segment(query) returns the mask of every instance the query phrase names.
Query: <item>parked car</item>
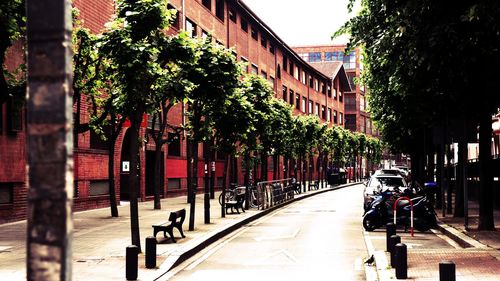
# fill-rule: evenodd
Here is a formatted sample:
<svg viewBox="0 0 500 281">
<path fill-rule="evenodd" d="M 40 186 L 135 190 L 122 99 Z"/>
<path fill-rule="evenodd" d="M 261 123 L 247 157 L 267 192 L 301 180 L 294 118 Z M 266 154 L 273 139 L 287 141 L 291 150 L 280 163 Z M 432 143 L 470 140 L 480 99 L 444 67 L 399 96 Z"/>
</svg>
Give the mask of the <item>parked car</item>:
<svg viewBox="0 0 500 281">
<path fill-rule="evenodd" d="M 405 175 L 407 174 L 403 171 L 397 168 L 392 168 L 390 169 L 380 169 L 375 171 L 373 175 L 387 174 L 396 175 L 401 175 L 403 177 L 407 176 Z"/>
<path fill-rule="evenodd" d="M 393 191 L 395 188 L 401 192 L 405 192 L 408 186 L 405 180 L 402 175 L 398 174 L 389 174 L 379 173 L 373 175 L 365 185 L 364 192 L 363 191 L 364 199 L 364 207 L 365 213 L 370 207 L 370 205 L 374 198 L 382 192 L 388 190 Z"/>
</svg>

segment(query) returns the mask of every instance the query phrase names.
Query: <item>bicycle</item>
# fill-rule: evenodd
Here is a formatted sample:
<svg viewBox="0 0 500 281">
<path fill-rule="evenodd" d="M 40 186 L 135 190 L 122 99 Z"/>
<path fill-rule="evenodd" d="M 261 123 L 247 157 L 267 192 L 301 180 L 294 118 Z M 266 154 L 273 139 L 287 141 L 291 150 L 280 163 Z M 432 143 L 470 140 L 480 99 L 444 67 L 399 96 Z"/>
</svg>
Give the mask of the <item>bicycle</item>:
<svg viewBox="0 0 500 281">
<path fill-rule="evenodd" d="M 251 185 L 250 187 L 249 185 L 249 192 L 250 196 L 249 201 L 249 206 L 252 208 L 258 208 L 258 209 L 262 207 L 262 201 L 259 195 L 259 193 L 256 186 Z"/>
</svg>

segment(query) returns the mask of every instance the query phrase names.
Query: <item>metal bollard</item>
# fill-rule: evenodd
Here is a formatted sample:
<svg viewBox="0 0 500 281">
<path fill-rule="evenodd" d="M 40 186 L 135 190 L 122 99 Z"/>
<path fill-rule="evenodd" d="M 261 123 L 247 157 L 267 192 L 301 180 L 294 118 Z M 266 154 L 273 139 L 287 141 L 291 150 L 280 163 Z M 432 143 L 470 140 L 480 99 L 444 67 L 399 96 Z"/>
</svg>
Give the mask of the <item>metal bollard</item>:
<svg viewBox="0 0 500 281">
<path fill-rule="evenodd" d="M 156 267 L 156 252 L 157 241 L 155 237 L 150 236 L 146 238 L 146 245 L 145 260 L 145 264 L 146 268 L 150 269 Z"/>
<path fill-rule="evenodd" d="M 455 264 L 451 261 L 443 261 L 439 263 L 439 281 L 456 281 L 456 269 Z"/>
<path fill-rule="evenodd" d="M 390 249 L 390 238 L 392 235 L 396 235 L 396 226 L 395 224 L 391 222 L 386 224 L 386 250 L 387 252 L 391 252 Z"/>
<path fill-rule="evenodd" d="M 392 235 L 390 238 L 390 255 L 391 259 L 390 263 L 393 268 L 395 267 L 395 263 L 396 259 L 395 254 L 395 245 L 402 242 L 400 236 L 396 235 Z"/>
<path fill-rule="evenodd" d="M 129 280 L 137 280 L 138 274 L 138 259 L 139 249 L 136 245 L 131 245 L 126 247 L 126 279 Z"/>
<path fill-rule="evenodd" d="M 407 279 L 407 271 L 408 267 L 407 262 L 407 247 L 406 245 L 402 243 L 397 243 L 399 244 L 396 244 L 394 249 L 395 255 L 395 268 L 396 278 L 399 279 Z"/>
</svg>

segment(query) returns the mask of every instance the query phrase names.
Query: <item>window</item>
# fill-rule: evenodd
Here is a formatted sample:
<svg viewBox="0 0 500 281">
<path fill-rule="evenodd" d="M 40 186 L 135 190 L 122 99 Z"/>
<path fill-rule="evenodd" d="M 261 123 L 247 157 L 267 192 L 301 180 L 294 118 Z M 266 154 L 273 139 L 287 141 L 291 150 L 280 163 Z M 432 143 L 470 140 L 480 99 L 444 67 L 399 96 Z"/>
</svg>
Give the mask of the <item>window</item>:
<svg viewBox="0 0 500 281">
<path fill-rule="evenodd" d="M 289 94 L 289 102 L 292 106 L 294 103 L 294 91 L 290 89 Z"/>
<path fill-rule="evenodd" d="M 169 4 L 168 3 L 167 8 L 170 10 L 175 10 L 175 14 L 174 12 L 172 19 L 171 17 L 171 24 L 175 29 L 179 29 L 180 28 L 179 19 L 179 13 L 177 9 L 173 6 Z"/>
<path fill-rule="evenodd" d="M 332 94 L 331 87 L 329 84 L 327 87 L 327 91 L 328 97 L 332 97 Z"/>
<path fill-rule="evenodd" d="M 241 28 L 244 32 L 248 32 L 248 23 L 245 19 L 241 18 L 240 19 L 240 24 Z"/>
<path fill-rule="evenodd" d="M 294 71 L 294 65 L 292 61 L 290 61 L 289 64 L 289 71 L 290 75 L 292 75 L 293 77 Z"/>
<path fill-rule="evenodd" d="M 271 84 L 273 86 L 273 90 L 275 87 L 275 78 L 271 76 L 269 76 L 269 80 Z"/>
<path fill-rule="evenodd" d="M 316 83 L 314 85 L 315 91 L 319 92 L 319 81 L 317 80 L 313 81 Z"/>
<path fill-rule="evenodd" d="M 310 75 L 309 77 L 309 87 L 312 88 L 313 88 L 313 79 Z"/>
<path fill-rule="evenodd" d="M 283 86 L 282 92 L 283 96 L 283 99 L 286 103 L 288 99 L 288 94 L 287 87 L 285 86 Z"/>
<path fill-rule="evenodd" d="M 244 64 L 245 70 L 248 74 L 249 68 L 248 59 L 246 59 L 246 58 L 242 56 L 241 59 L 241 60 Z"/>
<path fill-rule="evenodd" d="M 339 125 L 343 125 L 343 113 L 339 112 L 339 119 L 338 117 L 339 121 Z"/>
<path fill-rule="evenodd" d="M 309 54 L 307 53 L 300 53 L 298 54 L 303 60 L 308 61 L 309 61 Z"/>
<path fill-rule="evenodd" d="M 319 109 L 319 105 L 317 102 L 315 105 L 315 112 L 314 113 L 319 116 L 319 112 L 320 114 Z"/>
<path fill-rule="evenodd" d="M 237 16 L 236 17 L 236 13 L 233 9 L 229 9 L 229 17 L 231 21 L 236 22 Z"/>
<path fill-rule="evenodd" d="M 269 50 L 271 54 L 275 54 L 275 47 L 272 45 L 270 45 L 269 48 Z"/>
<path fill-rule="evenodd" d="M 261 43 L 262 47 L 267 48 L 267 39 L 263 36 L 261 34 Z"/>
<path fill-rule="evenodd" d="M 251 71 L 252 74 L 258 75 L 258 66 L 254 64 L 252 64 Z"/>
<path fill-rule="evenodd" d="M 206 31 L 202 29 L 201 33 L 201 37 L 204 39 L 206 39 L 209 35 L 210 34 Z"/>
<path fill-rule="evenodd" d="M 334 110 L 333 120 L 334 124 L 337 124 L 338 122 L 338 114 L 337 110 Z"/>
<path fill-rule="evenodd" d="M 182 188 L 181 187 L 181 179 L 179 178 L 168 178 L 167 182 L 167 186 L 168 190 L 173 190 Z"/>
<path fill-rule="evenodd" d="M 306 113 L 307 99 L 308 98 L 304 97 L 302 99 L 302 106 L 301 108 L 302 112 Z"/>
<path fill-rule="evenodd" d="M 277 68 L 276 74 L 278 79 L 281 79 L 281 67 L 278 63 Z"/>
<path fill-rule="evenodd" d="M 339 102 L 343 102 L 343 95 L 341 91 L 340 90 L 338 94 L 339 96 Z"/>
<path fill-rule="evenodd" d="M 195 38 L 197 35 L 196 28 L 196 24 L 195 24 L 190 20 L 187 17 L 185 21 L 186 27 L 186 31 L 191 38 Z"/>
<path fill-rule="evenodd" d="M 300 95 L 298 94 L 296 94 L 295 101 L 295 105 L 296 109 L 299 109 L 300 111 Z"/>
<path fill-rule="evenodd" d="M 350 87 L 351 87 L 352 91 L 356 91 L 355 76 L 355 74 L 348 74 L 348 78 Z"/>
<path fill-rule="evenodd" d="M 283 56 L 283 70 L 286 71 L 287 71 L 288 62 L 287 57 Z"/>
<path fill-rule="evenodd" d="M 109 181 L 107 180 L 92 180 L 90 181 L 89 190 L 89 196 L 94 196 L 105 195 L 109 194 Z"/>
<path fill-rule="evenodd" d="M 343 61 L 344 53 L 345 52 L 334 51 L 336 52 L 326 52 L 325 55 L 325 61 Z"/>
<path fill-rule="evenodd" d="M 345 124 L 345 128 L 350 130 L 352 131 L 356 131 L 356 115 L 354 114 L 346 114 Z"/>
<path fill-rule="evenodd" d="M 326 107 L 322 105 L 321 108 L 321 116 L 319 116 L 323 119 L 326 119 Z"/>
<path fill-rule="evenodd" d="M 265 79 L 267 79 L 267 73 L 265 71 L 261 71 L 261 76 Z"/>
<path fill-rule="evenodd" d="M 325 83 L 321 82 L 321 92 L 322 94 L 326 94 L 326 87 Z"/>
<path fill-rule="evenodd" d="M 321 52 L 313 52 L 308 54 L 309 58 L 309 62 L 317 62 L 321 61 Z"/>
<path fill-rule="evenodd" d="M 211 10 L 211 0 L 202 0 L 202 1 L 203 7 L 204 5 L 207 9 Z"/>
<path fill-rule="evenodd" d="M 335 88 L 334 87 L 333 94 L 334 99 L 337 99 L 337 89 Z"/>
<path fill-rule="evenodd" d="M 356 111 L 356 102 L 355 95 L 347 95 L 345 101 L 345 110 L 348 111 Z"/>
<path fill-rule="evenodd" d="M 331 108 L 328 108 L 327 111 L 327 121 L 330 122 L 331 122 L 331 116 L 332 112 Z"/>
<path fill-rule="evenodd" d="M 297 65 L 296 67 L 295 65 L 294 70 L 294 74 L 293 74 L 295 79 L 299 80 L 300 78 L 300 71 Z"/>
<path fill-rule="evenodd" d="M 13 184 L 11 183 L 0 183 L 0 204 L 9 204 L 13 203 Z"/>
<path fill-rule="evenodd" d="M 168 133 L 168 141 L 169 139 L 168 148 L 168 156 L 181 156 L 181 142 L 180 138 L 178 134 L 173 133 L 169 132 L 171 133 Z"/>
<path fill-rule="evenodd" d="M 216 0 L 216 17 L 220 19 L 222 21 L 224 21 L 224 0 Z"/>
<path fill-rule="evenodd" d="M 251 27 L 251 36 L 254 40 L 258 40 L 258 32 L 256 28 L 255 27 Z"/>
<path fill-rule="evenodd" d="M 311 114 L 312 114 L 313 110 L 313 102 L 311 99 L 309 102 L 308 109 L 308 113 Z"/>
<path fill-rule="evenodd" d="M 360 98 L 360 111 L 365 111 L 365 97 L 363 96 L 361 97 Z"/>
<path fill-rule="evenodd" d="M 302 83 L 306 85 L 307 85 L 306 76 L 306 75 L 305 71 L 302 71 Z"/>
<path fill-rule="evenodd" d="M 355 52 L 350 52 L 349 54 L 344 56 L 343 59 L 343 64 L 346 70 L 347 69 L 352 69 L 356 68 L 356 59 Z"/>
</svg>

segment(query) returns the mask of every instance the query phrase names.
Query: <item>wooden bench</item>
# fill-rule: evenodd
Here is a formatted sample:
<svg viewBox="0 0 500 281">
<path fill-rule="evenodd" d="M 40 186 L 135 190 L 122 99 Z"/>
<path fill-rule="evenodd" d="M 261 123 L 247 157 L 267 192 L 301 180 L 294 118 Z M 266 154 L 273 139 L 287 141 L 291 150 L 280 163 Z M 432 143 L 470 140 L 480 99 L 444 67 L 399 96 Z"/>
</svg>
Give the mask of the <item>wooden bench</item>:
<svg viewBox="0 0 500 281">
<path fill-rule="evenodd" d="M 245 212 L 243 204 L 245 200 L 245 191 L 244 187 L 240 187 L 235 189 L 235 197 L 230 200 L 226 202 L 225 201 L 225 206 L 226 212 L 227 214 L 229 208 L 231 209 L 231 213 L 234 213 L 234 208 L 238 214 L 240 214 L 239 209 L 240 209 L 244 212 Z"/>
<path fill-rule="evenodd" d="M 309 190 L 316 189 L 316 190 L 319 189 L 319 186 L 317 181 L 313 181 L 309 183 Z"/>
<path fill-rule="evenodd" d="M 182 209 L 174 212 L 170 212 L 169 216 L 168 221 L 158 224 L 152 225 L 152 226 L 154 230 L 154 234 L 155 238 L 158 232 L 162 231 L 164 232 L 164 236 L 166 239 L 166 233 L 168 233 L 171 239 L 175 244 L 177 242 L 176 241 L 173 234 L 173 228 L 177 228 L 181 234 L 182 238 L 185 238 L 185 235 L 183 234 L 182 225 L 185 219 L 186 215 L 186 209 Z"/>
</svg>

